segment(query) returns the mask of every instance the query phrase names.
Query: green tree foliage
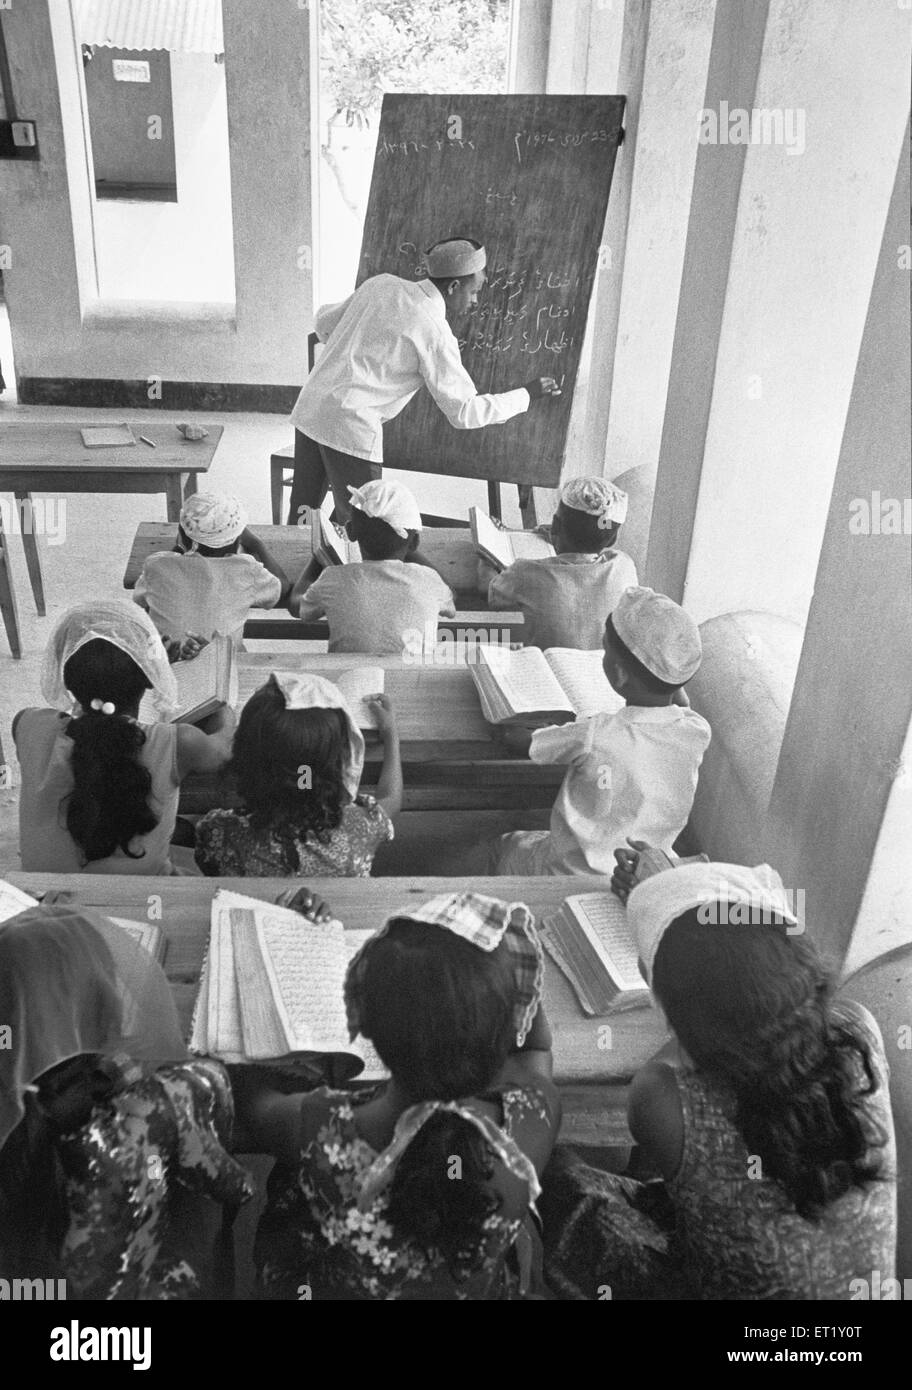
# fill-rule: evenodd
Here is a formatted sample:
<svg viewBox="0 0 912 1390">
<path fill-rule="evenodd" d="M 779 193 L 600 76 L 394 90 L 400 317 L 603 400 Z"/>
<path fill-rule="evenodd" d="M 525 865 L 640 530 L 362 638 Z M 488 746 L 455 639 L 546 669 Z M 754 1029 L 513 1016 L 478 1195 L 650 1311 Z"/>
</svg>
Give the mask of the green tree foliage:
<svg viewBox="0 0 912 1390">
<path fill-rule="evenodd" d="M 331 110 L 330 122 L 361 126 L 375 122 L 384 92 L 505 92 L 510 0 L 321 0 L 321 76 L 324 98 Z"/>
</svg>

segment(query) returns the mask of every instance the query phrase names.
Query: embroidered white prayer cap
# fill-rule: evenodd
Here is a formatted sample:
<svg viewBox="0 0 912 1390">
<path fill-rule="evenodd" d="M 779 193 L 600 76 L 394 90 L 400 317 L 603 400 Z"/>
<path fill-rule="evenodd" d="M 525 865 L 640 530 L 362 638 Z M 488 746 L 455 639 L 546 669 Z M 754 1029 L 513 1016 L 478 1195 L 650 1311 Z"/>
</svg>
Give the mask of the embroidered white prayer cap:
<svg viewBox="0 0 912 1390">
<path fill-rule="evenodd" d="M 200 544 L 212 548 L 223 548 L 237 540 L 247 526 L 247 514 L 238 499 L 232 495 L 220 492 L 195 493 L 185 501 L 180 513 L 180 524 L 195 551 Z"/>
<path fill-rule="evenodd" d="M 651 985 L 655 957 L 664 933 L 676 919 L 692 909 L 699 909 L 708 924 L 730 927 L 768 924 L 779 919 L 788 926 L 797 927 L 800 923 L 791 909 L 780 877 L 767 863 L 751 868 L 735 864 L 709 862 L 685 864 L 650 876 L 631 890 L 627 904 L 627 920 L 637 946 L 647 982 Z"/>
<path fill-rule="evenodd" d="M 361 511 L 366 515 L 384 521 L 401 537 L 405 538 L 410 530 L 422 531 L 422 520 L 417 501 L 409 489 L 400 483 L 385 479 L 377 479 L 369 482 L 358 488 L 348 485 L 351 506 Z"/>
<path fill-rule="evenodd" d="M 59 709 L 72 704 L 72 698 L 66 688 L 63 672 L 68 661 L 82 647 L 92 640 L 103 640 L 120 649 L 135 662 L 150 682 L 156 711 L 162 719 L 167 719 L 177 707 L 178 697 L 176 679 L 161 637 L 148 614 L 136 604 L 108 599 L 82 604 L 70 609 L 59 620 L 45 650 L 41 681 L 42 692 L 49 705 Z"/>
<path fill-rule="evenodd" d="M 596 477 L 578 477 L 567 481 L 560 493 L 560 503 L 566 507 L 597 517 L 601 525 L 607 530 L 609 523 L 624 523 L 628 509 L 628 495 L 609 481 Z"/>
<path fill-rule="evenodd" d="M 340 689 L 330 680 L 314 674 L 273 671 L 270 676 L 282 693 L 287 710 L 326 709 L 336 709 L 342 712 L 347 722 L 349 738 L 349 753 L 343 758 L 342 781 L 352 800 L 356 798 L 359 789 L 364 760 L 365 743 L 363 735 L 358 727 L 348 703 Z"/>
<path fill-rule="evenodd" d="M 484 247 L 475 247 L 472 242 L 466 239 L 449 239 L 437 243 L 426 251 L 426 256 L 429 278 L 442 279 L 449 277 L 457 278 L 470 275 L 486 267 L 486 253 Z"/>
<path fill-rule="evenodd" d="M 630 586 L 623 592 L 610 616 L 615 632 L 631 652 L 654 676 L 670 685 L 680 686 L 690 679 L 699 668 L 702 657 L 702 644 L 697 624 L 683 608 L 668 597 L 644 586 Z"/>
</svg>

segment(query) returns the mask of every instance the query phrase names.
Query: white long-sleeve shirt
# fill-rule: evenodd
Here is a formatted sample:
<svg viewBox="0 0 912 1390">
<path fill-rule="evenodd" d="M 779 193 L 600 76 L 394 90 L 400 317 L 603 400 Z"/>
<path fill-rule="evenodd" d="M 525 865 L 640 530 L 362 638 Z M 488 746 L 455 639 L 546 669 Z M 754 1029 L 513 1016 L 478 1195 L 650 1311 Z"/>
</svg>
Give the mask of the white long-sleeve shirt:
<svg viewBox="0 0 912 1390">
<path fill-rule="evenodd" d="M 387 273 L 367 279 L 346 301 L 319 309 L 314 328 L 326 347 L 304 385 L 291 416 L 293 425 L 311 438 L 340 451 L 375 462 L 383 462 L 382 423 L 396 416 L 424 384 L 453 427 L 471 429 L 504 422 L 529 408 L 530 393 L 523 387 L 498 394 L 478 394 L 472 379 L 462 364 L 457 341 L 446 319 L 444 299 L 430 280 L 412 282 Z"/>
</svg>

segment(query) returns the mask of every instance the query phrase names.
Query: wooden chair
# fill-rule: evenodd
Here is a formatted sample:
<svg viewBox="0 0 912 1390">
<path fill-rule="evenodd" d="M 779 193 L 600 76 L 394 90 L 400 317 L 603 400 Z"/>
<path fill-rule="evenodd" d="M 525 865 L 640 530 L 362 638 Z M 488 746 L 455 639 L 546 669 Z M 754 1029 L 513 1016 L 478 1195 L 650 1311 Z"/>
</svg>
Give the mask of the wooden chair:
<svg viewBox="0 0 912 1390">
<path fill-rule="evenodd" d="M 270 455 L 270 487 L 272 514 L 272 524 L 277 525 L 282 524 L 282 515 L 284 508 L 284 489 L 290 489 L 293 481 L 293 469 L 294 447 L 290 446 Z"/>
</svg>

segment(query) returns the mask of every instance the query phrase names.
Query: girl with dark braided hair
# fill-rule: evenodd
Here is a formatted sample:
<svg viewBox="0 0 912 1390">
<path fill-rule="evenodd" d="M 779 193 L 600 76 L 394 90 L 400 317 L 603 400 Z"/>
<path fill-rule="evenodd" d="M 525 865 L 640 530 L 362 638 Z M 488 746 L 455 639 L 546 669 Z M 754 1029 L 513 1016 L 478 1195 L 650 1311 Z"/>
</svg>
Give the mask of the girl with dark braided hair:
<svg viewBox="0 0 912 1390">
<path fill-rule="evenodd" d="M 643 971 L 674 1035 L 670 1045 L 634 1077 L 627 1112 L 639 1173 L 663 1178 L 666 1224 L 662 1232 L 646 1213 L 662 1185 L 583 1172 L 569 1163 L 554 1169 L 543 1212 L 557 1283 L 564 1279 L 586 1298 L 572 1264 L 575 1245 L 569 1229 L 580 1224 L 579 1190 L 588 1195 L 587 1222 L 598 1227 L 608 1261 L 614 1261 L 615 1297 L 680 1296 L 705 1299 L 849 1299 L 852 1278 L 893 1274 L 896 1234 L 895 1147 L 883 1043 L 875 1021 L 862 1006 L 834 999 L 834 982 L 787 902 L 777 875 L 764 864 L 753 870 L 734 865 L 694 863 L 668 868 L 668 859 L 640 845 L 645 878 L 624 868 L 629 852 L 619 851 L 621 893 L 635 877 L 627 908 Z M 640 1226 L 618 1209 L 620 1191 Z M 613 1282 L 599 1261 L 600 1282 Z"/>
</svg>

